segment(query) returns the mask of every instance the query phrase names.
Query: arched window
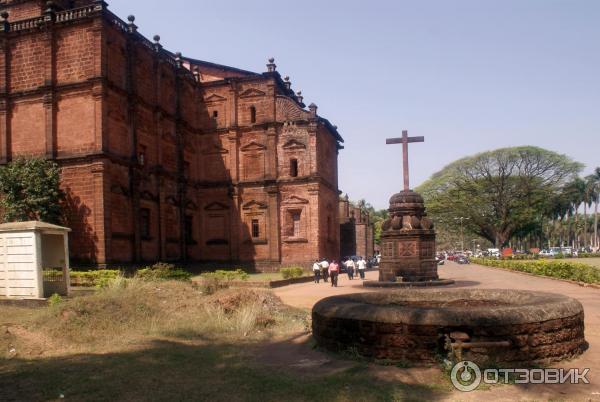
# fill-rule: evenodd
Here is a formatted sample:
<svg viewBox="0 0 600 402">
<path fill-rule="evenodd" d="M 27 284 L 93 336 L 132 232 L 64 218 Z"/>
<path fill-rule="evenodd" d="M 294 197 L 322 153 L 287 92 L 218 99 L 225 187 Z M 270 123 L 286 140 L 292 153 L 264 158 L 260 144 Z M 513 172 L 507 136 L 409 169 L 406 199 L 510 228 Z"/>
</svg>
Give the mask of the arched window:
<svg viewBox="0 0 600 402">
<path fill-rule="evenodd" d="M 251 106 L 250 109 L 250 117 L 251 123 L 256 123 L 256 110 L 255 106 Z"/>
<path fill-rule="evenodd" d="M 293 177 L 297 177 L 298 175 L 298 160 L 294 158 L 292 159 L 290 159 L 290 176 Z"/>
</svg>

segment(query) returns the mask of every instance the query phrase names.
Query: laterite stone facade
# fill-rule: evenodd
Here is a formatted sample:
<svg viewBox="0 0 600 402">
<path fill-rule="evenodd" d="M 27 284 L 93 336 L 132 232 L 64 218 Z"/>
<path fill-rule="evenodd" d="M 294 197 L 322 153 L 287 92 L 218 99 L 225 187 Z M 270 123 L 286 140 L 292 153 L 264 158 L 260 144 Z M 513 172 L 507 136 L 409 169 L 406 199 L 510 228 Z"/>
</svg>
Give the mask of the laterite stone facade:
<svg viewBox="0 0 600 402">
<path fill-rule="evenodd" d="M 70 241 L 73 262 L 98 264 L 150 262 L 155 261 L 230 261 L 251 263 L 262 269 L 291 263 L 307 264 L 318 258 L 339 258 L 338 178 L 337 159 L 342 139 L 334 125 L 318 115 L 315 104 L 305 107 L 301 93 L 293 93 L 289 79 L 281 79 L 272 58 L 262 74 L 188 58 L 164 50 L 157 35 L 152 42 L 138 33 L 133 16 L 126 23 L 110 12 L 103 1 L 66 1 L 0 0 L 0 164 L 19 156 L 43 156 L 57 161 L 62 169 L 62 183 L 67 196 L 67 225 L 73 229 Z"/>
<path fill-rule="evenodd" d="M 361 256 L 368 258 L 373 257 L 375 252 L 374 233 L 374 226 L 370 219 L 368 212 L 351 204 L 347 195 L 339 200 L 340 240 L 340 251 L 342 257 L 351 256 Z"/>
</svg>

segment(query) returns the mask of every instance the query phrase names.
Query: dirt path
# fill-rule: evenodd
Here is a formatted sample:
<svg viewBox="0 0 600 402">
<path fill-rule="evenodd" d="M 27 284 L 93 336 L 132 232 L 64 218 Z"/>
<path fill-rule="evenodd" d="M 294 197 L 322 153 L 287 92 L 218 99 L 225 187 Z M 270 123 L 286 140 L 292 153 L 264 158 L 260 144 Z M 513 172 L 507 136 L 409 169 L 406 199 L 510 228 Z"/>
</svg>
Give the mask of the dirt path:
<svg viewBox="0 0 600 402">
<path fill-rule="evenodd" d="M 454 392 L 448 400 L 596 400 L 600 400 L 600 290 L 549 279 L 530 276 L 474 265 L 460 265 L 450 263 L 440 268 L 440 277 L 456 280 L 456 284 L 450 287 L 457 288 L 506 288 L 524 290 L 555 292 L 576 298 L 583 304 L 585 312 L 586 339 L 591 347 L 579 358 L 556 365 L 553 367 L 591 369 L 588 378 L 591 384 L 567 385 L 520 385 L 498 386 L 485 390 L 468 393 Z M 287 304 L 298 307 L 311 308 L 320 299 L 333 295 L 363 292 L 367 291 L 359 280 L 350 281 L 345 275 L 341 275 L 338 288 L 333 288 L 328 284 L 307 283 L 276 289 L 275 293 Z M 404 378 L 407 370 L 420 373 L 423 369 L 400 369 L 385 367 L 388 378 Z M 378 272 L 367 272 L 367 279 L 377 279 Z M 293 359 L 293 354 L 288 356 Z"/>
</svg>

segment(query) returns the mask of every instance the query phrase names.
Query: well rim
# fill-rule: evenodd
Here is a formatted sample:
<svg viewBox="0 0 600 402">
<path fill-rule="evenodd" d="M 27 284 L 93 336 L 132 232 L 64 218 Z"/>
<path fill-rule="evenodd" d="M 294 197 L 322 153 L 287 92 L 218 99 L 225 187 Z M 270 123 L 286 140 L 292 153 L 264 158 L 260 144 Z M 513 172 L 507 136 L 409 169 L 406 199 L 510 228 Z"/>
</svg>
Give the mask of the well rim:
<svg viewBox="0 0 600 402">
<path fill-rule="evenodd" d="M 575 299 L 559 294 L 545 292 L 502 289 L 430 289 L 424 290 L 403 289 L 399 290 L 332 296 L 317 302 L 313 308 L 313 313 L 328 318 L 346 319 L 394 324 L 438 326 L 491 326 L 525 324 L 564 318 L 583 314 L 583 306 Z M 435 306 L 431 307 L 389 304 L 400 301 L 445 301 L 458 299 L 481 300 L 496 300 L 509 303 L 510 305 L 461 307 L 452 306 L 444 307 Z"/>
</svg>

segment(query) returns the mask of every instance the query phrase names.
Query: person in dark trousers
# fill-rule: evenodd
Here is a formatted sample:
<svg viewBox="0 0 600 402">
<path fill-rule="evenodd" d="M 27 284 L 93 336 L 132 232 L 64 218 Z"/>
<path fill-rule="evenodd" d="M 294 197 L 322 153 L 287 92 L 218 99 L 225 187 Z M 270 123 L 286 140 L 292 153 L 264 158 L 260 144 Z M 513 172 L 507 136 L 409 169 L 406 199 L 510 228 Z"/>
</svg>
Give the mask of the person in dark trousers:
<svg viewBox="0 0 600 402">
<path fill-rule="evenodd" d="M 316 284 L 320 283 L 321 275 L 321 265 L 319 261 L 317 260 L 316 259 L 313 265 L 314 280 Z"/>
<path fill-rule="evenodd" d="M 345 264 L 346 270 L 349 280 L 353 280 L 354 278 L 355 266 L 355 262 L 351 258 L 347 260 Z"/>
<path fill-rule="evenodd" d="M 329 263 L 329 270 L 328 268 L 329 275 L 331 279 L 331 286 L 333 287 L 337 287 L 338 276 L 339 272 L 339 265 L 334 259 L 330 265 Z"/>
<path fill-rule="evenodd" d="M 366 279 L 365 278 L 365 271 L 367 267 L 367 262 L 361 257 L 357 264 L 359 273 L 362 280 Z"/>
<path fill-rule="evenodd" d="M 329 262 L 326 260 L 328 259 L 322 259 L 321 263 L 320 263 L 322 270 L 322 275 L 324 282 L 328 282 L 328 276 Z"/>
</svg>

